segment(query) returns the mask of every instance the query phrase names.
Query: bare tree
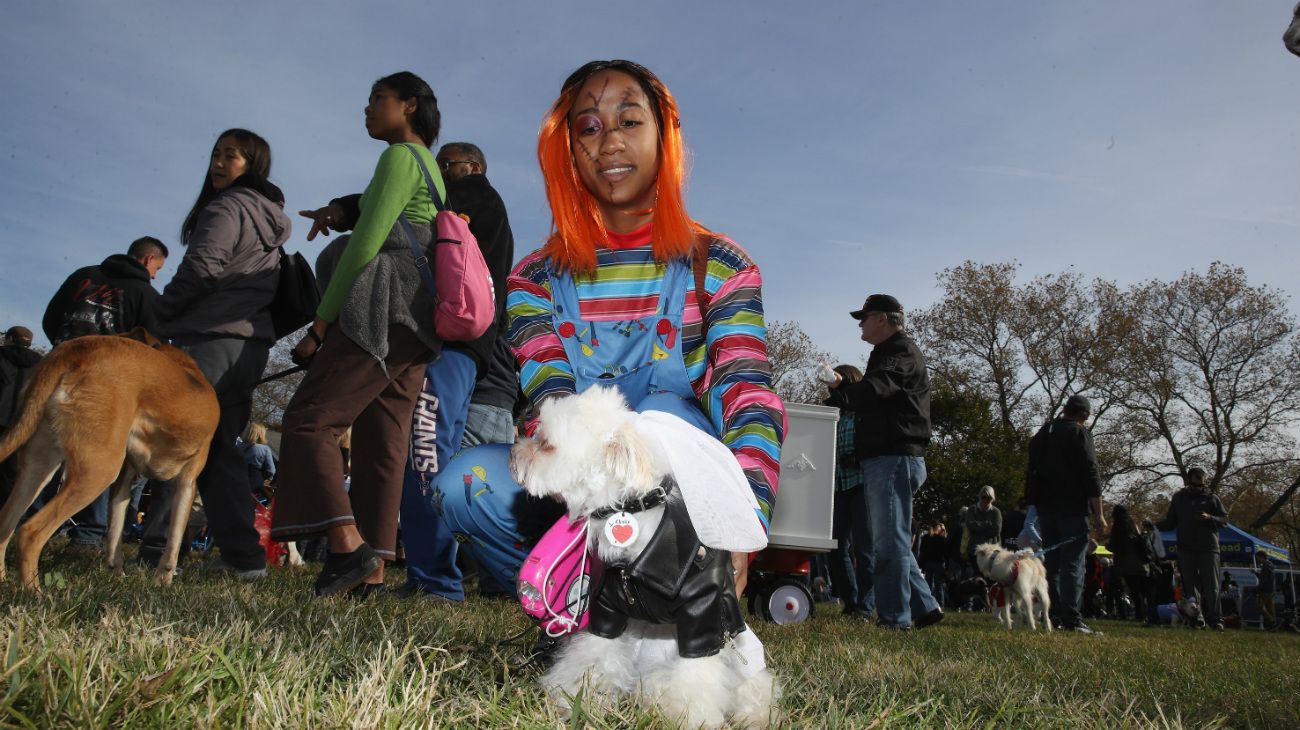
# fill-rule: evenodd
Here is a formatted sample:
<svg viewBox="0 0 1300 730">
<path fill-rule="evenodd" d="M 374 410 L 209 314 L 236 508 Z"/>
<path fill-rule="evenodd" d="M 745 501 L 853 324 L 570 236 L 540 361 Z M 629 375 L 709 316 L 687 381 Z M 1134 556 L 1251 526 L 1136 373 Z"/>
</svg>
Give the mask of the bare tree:
<svg viewBox="0 0 1300 730">
<path fill-rule="evenodd" d="M 1260 473 L 1285 474 L 1298 462 L 1291 430 L 1300 420 L 1300 337 L 1283 295 L 1267 287 L 1251 287 L 1242 269 L 1215 262 L 1205 273 L 1188 272 L 1172 283 L 1151 281 L 1132 287 L 1125 297 L 1135 326 L 1111 374 L 1116 387 L 1112 394 L 1123 407 L 1138 417 L 1131 421 L 1131 439 L 1146 448 L 1135 454 L 1135 469 L 1144 485 L 1154 485 L 1169 477 L 1182 477 L 1191 466 L 1203 466 L 1211 475 L 1211 488 L 1237 491 Z M 1272 493 L 1283 492 L 1280 484 Z"/>
<path fill-rule="evenodd" d="M 767 355 L 772 368 L 772 382 L 774 388 L 784 401 L 796 403 L 820 403 L 825 397 L 825 387 L 816 378 L 815 369 L 821 362 L 830 360 L 830 354 L 817 348 L 812 340 L 796 322 L 771 321 L 767 329 Z"/>
</svg>

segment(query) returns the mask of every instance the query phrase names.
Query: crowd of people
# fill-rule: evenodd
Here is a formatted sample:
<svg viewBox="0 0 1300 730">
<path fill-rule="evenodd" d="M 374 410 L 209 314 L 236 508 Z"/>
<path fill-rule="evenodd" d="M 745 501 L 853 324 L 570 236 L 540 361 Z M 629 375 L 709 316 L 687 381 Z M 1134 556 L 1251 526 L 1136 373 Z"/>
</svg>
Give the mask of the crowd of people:
<svg viewBox="0 0 1300 730">
<path fill-rule="evenodd" d="M 1226 524 L 1226 510 L 1209 488 L 1205 470 L 1194 467 L 1188 470 L 1185 487 L 1174 494 L 1164 519 L 1144 519 L 1140 528 L 1126 505 L 1113 505 L 1104 546 L 1090 536 L 1103 533 L 1089 525 L 1054 531 L 1045 527 L 1040 509 L 1046 504 L 1049 515 L 1070 511 L 1068 502 L 1039 497 L 1028 491 L 1005 515 L 995 504 L 996 492 L 990 485 L 979 487 L 975 502 L 958 509 L 951 531 L 945 521 L 912 522 L 910 549 L 932 597 L 942 610 L 983 611 L 1000 599 L 991 580 L 981 574 L 973 555 L 976 545 L 991 543 L 1013 551 L 1030 550 L 1048 564 L 1054 624 L 1092 634 L 1096 633 L 1082 619 L 1104 618 L 1133 620 L 1153 625 L 1173 623 L 1222 630 L 1227 622 L 1241 626 L 1248 595 L 1261 628 L 1297 631 L 1295 573 L 1277 576 L 1273 562 L 1265 556 L 1252 571 L 1257 585 L 1248 593 L 1220 566 L 1218 530 Z M 814 579 L 820 599 L 838 601 L 844 614 L 873 619 L 876 605 L 873 589 L 874 543 L 862 489 L 862 471 L 855 468 L 854 436 L 859 425 L 855 410 L 843 409 L 837 432 L 838 455 L 833 530 L 838 547 L 814 565 Z M 1045 480 L 1045 436 L 1059 431 L 1069 438 L 1061 458 L 1074 453 L 1084 485 L 1074 496 L 1074 517 L 1082 516 L 1081 501 L 1094 516 L 1101 508 L 1081 430 L 1072 427 L 1087 420 L 1087 400 L 1077 395 L 1068 401 L 1061 418 L 1043 427 L 1031 459 L 1029 484 L 1060 496 L 1063 492 Z M 860 381 L 863 374 L 851 365 L 833 367 L 846 384 Z M 1161 531 L 1176 530 L 1176 550 L 1167 552 Z M 830 398 L 828 404 L 844 403 L 842 399 Z"/>
<path fill-rule="evenodd" d="M 525 498 L 510 474 L 500 446 L 514 441 L 520 402 L 530 409 L 597 385 L 617 388 L 633 409 L 671 412 L 723 442 L 735 456 L 767 520 L 775 501 L 780 448 L 787 422 L 765 352 L 760 269 L 741 246 L 688 216 L 683 199 L 687 162 L 677 101 L 652 71 L 630 61 L 596 61 L 567 77 L 539 132 L 538 155 L 555 224 L 548 241 L 513 267 L 514 245 L 504 202 L 487 181 L 487 158 L 474 143 L 455 142 L 436 147 L 442 116 L 432 87 L 412 72 L 397 72 L 373 83 L 365 108 L 365 131 L 384 146 L 366 190 L 299 213 L 311 221 L 308 239 L 340 232 L 315 262 L 321 302 L 291 356 L 308 370 L 283 415 L 278 459 L 269 449 L 264 427 L 249 423 L 253 391 L 276 339 L 270 312 L 291 223 L 272 175 L 271 145 L 249 129 L 229 129 L 218 134 L 196 198 L 181 227 L 179 266 L 160 294 L 149 283 L 168 260 L 169 250 L 157 237 L 140 238 L 125 253 L 73 274 L 51 301 L 43 324 L 53 346 L 77 336 L 121 334 L 139 326 L 190 353 L 216 392 L 222 414 L 198 488 L 215 556 L 197 569 L 254 581 L 267 576 L 265 540 L 256 527 L 258 498 L 275 493 L 270 539 L 327 545 L 314 592 L 363 598 L 384 590 L 404 597 L 465 598 L 458 552 L 474 551 L 483 593 L 514 595 L 516 573 L 530 543 L 559 516 L 553 505 Z M 432 251 L 437 212 L 445 206 L 466 218 L 490 271 L 498 309 L 493 326 L 473 342 L 444 341 L 433 329 L 434 300 L 410 246 Z M 39 358 L 24 327 L 7 334 L 3 416 L 11 417 L 23 378 Z M 157 561 L 169 504 L 169 484 L 150 484 L 140 557 Z M 91 546 L 103 539 L 105 497 L 76 517 L 73 539 Z M 384 568 L 399 557 L 399 528 L 408 582 L 396 590 L 385 589 Z M 732 566 L 743 591 L 749 560 L 735 554 Z M 453 474 L 456 458 L 474 466 Z"/>
<path fill-rule="evenodd" d="M 671 412 L 719 440 L 733 452 L 768 523 L 777 500 L 779 456 L 787 422 L 766 355 L 760 269 L 740 245 L 689 217 L 681 195 L 687 168 L 677 101 L 651 70 L 627 60 L 586 63 L 566 79 L 539 132 L 538 157 L 554 222 L 550 238 L 512 268 L 514 243 L 504 202 L 488 181 L 486 155 L 471 142 L 436 145 L 442 123 L 437 97 L 425 80 L 405 70 L 374 82 L 365 105 L 365 132 L 384 145 L 366 190 L 299 213 L 312 222 L 308 238 L 340 232 L 316 261 L 321 303 L 292 354 L 308 371 L 284 413 L 279 459 L 268 449 L 265 427 L 249 423 L 254 391 L 275 340 L 270 311 L 292 224 L 271 175 L 271 145 L 249 129 L 230 129 L 218 134 L 195 202 L 182 221 L 180 263 L 160 295 L 150 284 L 172 255 L 161 239 L 149 236 L 68 278 L 50 300 L 41 325 L 53 346 L 78 336 L 118 334 L 141 326 L 190 353 L 216 392 L 222 414 L 198 488 L 216 555 L 203 568 L 254 581 L 267 575 L 265 540 L 255 525 L 256 498 L 274 481 L 273 541 L 326 541 L 315 593 L 363 598 L 385 590 L 385 566 L 399 557 L 399 528 L 408 575 L 397 596 L 465 599 L 459 552 L 474 550 L 484 594 L 513 595 L 512 574 L 555 509 L 524 498 L 497 447 L 515 440 L 519 411 L 599 385 L 618 388 L 632 409 Z M 924 354 L 907 333 L 904 306 L 890 294 L 871 294 L 851 316 L 872 348 L 864 371 L 850 365 L 822 369 L 828 404 L 840 408 L 833 534 L 840 546 L 826 558 L 829 581 L 845 612 L 897 631 L 934 625 L 951 609 L 973 608 L 986 599 L 972 557 L 976 545 L 1000 542 L 1043 549 L 1057 626 L 1091 635 L 1084 618 L 1123 592 L 1135 618 L 1154 621 L 1171 594 L 1157 529 L 1177 529 L 1182 596 L 1197 596 L 1205 624 L 1221 628 L 1217 531 L 1227 516 L 1200 469 L 1190 469 L 1165 518 L 1139 530 L 1124 506 L 1114 508 L 1108 545 L 1115 562 L 1101 571 L 1089 536 L 1107 533 L 1087 397 L 1075 395 L 1031 439 L 1024 498 L 1004 514 L 990 485 L 951 522 L 916 527 L 912 499 L 926 481 L 925 451 L 931 439 L 930 383 Z M 433 299 L 410 248 L 435 246 L 435 218 L 445 202 L 466 217 L 490 271 L 498 305 L 495 323 L 476 341 L 446 342 L 433 329 Z M 7 428 L 24 375 L 37 363 L 30 330 L 16 325 L 5 334 L 0 429 Z M 140 555 L 145 562 L 158 560 L 168 506 L 168 484 L 154 484 Z M 71 543 L 97 545 L 108 523 L 106 494 L 76 517 Z M 744 591 L 749 560 L 733 555 L 737 589 Z M 1261 595 L 1278 585 L 1261 574 Z"/>
</svg>

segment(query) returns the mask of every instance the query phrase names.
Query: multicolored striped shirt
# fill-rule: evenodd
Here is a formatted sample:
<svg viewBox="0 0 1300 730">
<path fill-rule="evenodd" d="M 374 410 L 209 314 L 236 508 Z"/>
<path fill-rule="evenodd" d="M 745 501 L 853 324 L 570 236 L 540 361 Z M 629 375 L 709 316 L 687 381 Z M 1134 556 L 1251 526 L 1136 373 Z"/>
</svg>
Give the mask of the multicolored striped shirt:
<svg viewBox="0 0 1300 730">
<path fill-rule="evenodd" d="M 708 303 L 707 338 L 695 287 L 691 283 L 686 294 L 682 331 L 682 349 L 688 376 L 705 412 L 724 443 L 735 456 L 757 498 L 767 528 L 778 485 L 780 449 L 787 426 L 784 405 L 772 387 L 761 295 L 761 273 L 748 254 L 736 243 L 721 237 L 711 240 L 704 286 Z M 519 364 L 522 390 L 535 405 L 558 393 L 575 393 L 575 378 L 552 318 L 552 301 L 548 268 L 540 250 L 525 257 L 508 277 L 507 307 L 510 318 L 509 338 Z M 612 248 L 598 248 L 595 274 L 574 276 L 582 319 L 592 321 L 621 321 L 654 314 L 666 266 L 655 261 L 647 234 L 638 242 L 610 233 Z"/>
</svg>

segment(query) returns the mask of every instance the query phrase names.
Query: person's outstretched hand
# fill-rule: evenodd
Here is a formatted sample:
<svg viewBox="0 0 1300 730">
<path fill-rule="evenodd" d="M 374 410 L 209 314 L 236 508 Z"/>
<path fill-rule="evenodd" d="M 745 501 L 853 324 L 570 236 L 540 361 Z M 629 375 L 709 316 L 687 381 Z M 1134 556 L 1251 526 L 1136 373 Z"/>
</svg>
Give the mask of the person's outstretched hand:
<svg viewBox="0 0 1300 730">
<path fill-rule="evenodd" d="M 313 220 L 313 225 L 307 236 L 308 241 L 313 240 L 319 232 L 327 236 L 331 233 L 331 229 L 338 230 L 337 226 L 343 221 L 343 210 L 336 203 L 314 210 L 305 210 L 299 211 L 300 215 Z"/>
<path fill-rule="evenodd" d="M 835 388 L 840 384 L 841 376 L 827 363 L 823 361 L 819 365 L 817 369 L 817 376 L 819 380 L 831 388 Z"/>
</svg>

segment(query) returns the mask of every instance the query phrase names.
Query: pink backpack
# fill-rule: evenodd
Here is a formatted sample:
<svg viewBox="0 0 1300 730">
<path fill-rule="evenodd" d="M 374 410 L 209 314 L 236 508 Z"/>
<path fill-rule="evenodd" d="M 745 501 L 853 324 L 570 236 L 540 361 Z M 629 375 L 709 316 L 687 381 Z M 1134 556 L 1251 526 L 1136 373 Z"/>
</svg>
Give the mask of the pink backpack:
<svg viewBox="0 0 1300 730">
<path fill-rule="evenodd" d="M 430 195 L 438 211 L 435 220 L 435 239 L 433 243 L 433 271 L 428 267 L 428 258 L 418 243 L 413 227 L 403 214 L 399 218 L 412 249 L 420 275 L 434 302 L 434 329 L 439 338 L 448 341 L 471 341 L 483 335 L 495 319 L 496 303 L 492 278 L 475 237 L 469 228 L 466 219 L 449 209 L 439 195 L 425 163 L 411 144 L 403 144 L 415 158 L 425 178 Z"/>
<path fill-rule="evenodd" d="M 587 547 L 586 519 L 579 519 L 571 524 L 566 516 L 562 516 L 542 537 L 521 565 L 518 575 L 518 598 L 525 612 L 550 636 L 557 637 L 583 628 L 587 625 L 588 592 L 590 585 L 590 565 Z"/>
</svg>

